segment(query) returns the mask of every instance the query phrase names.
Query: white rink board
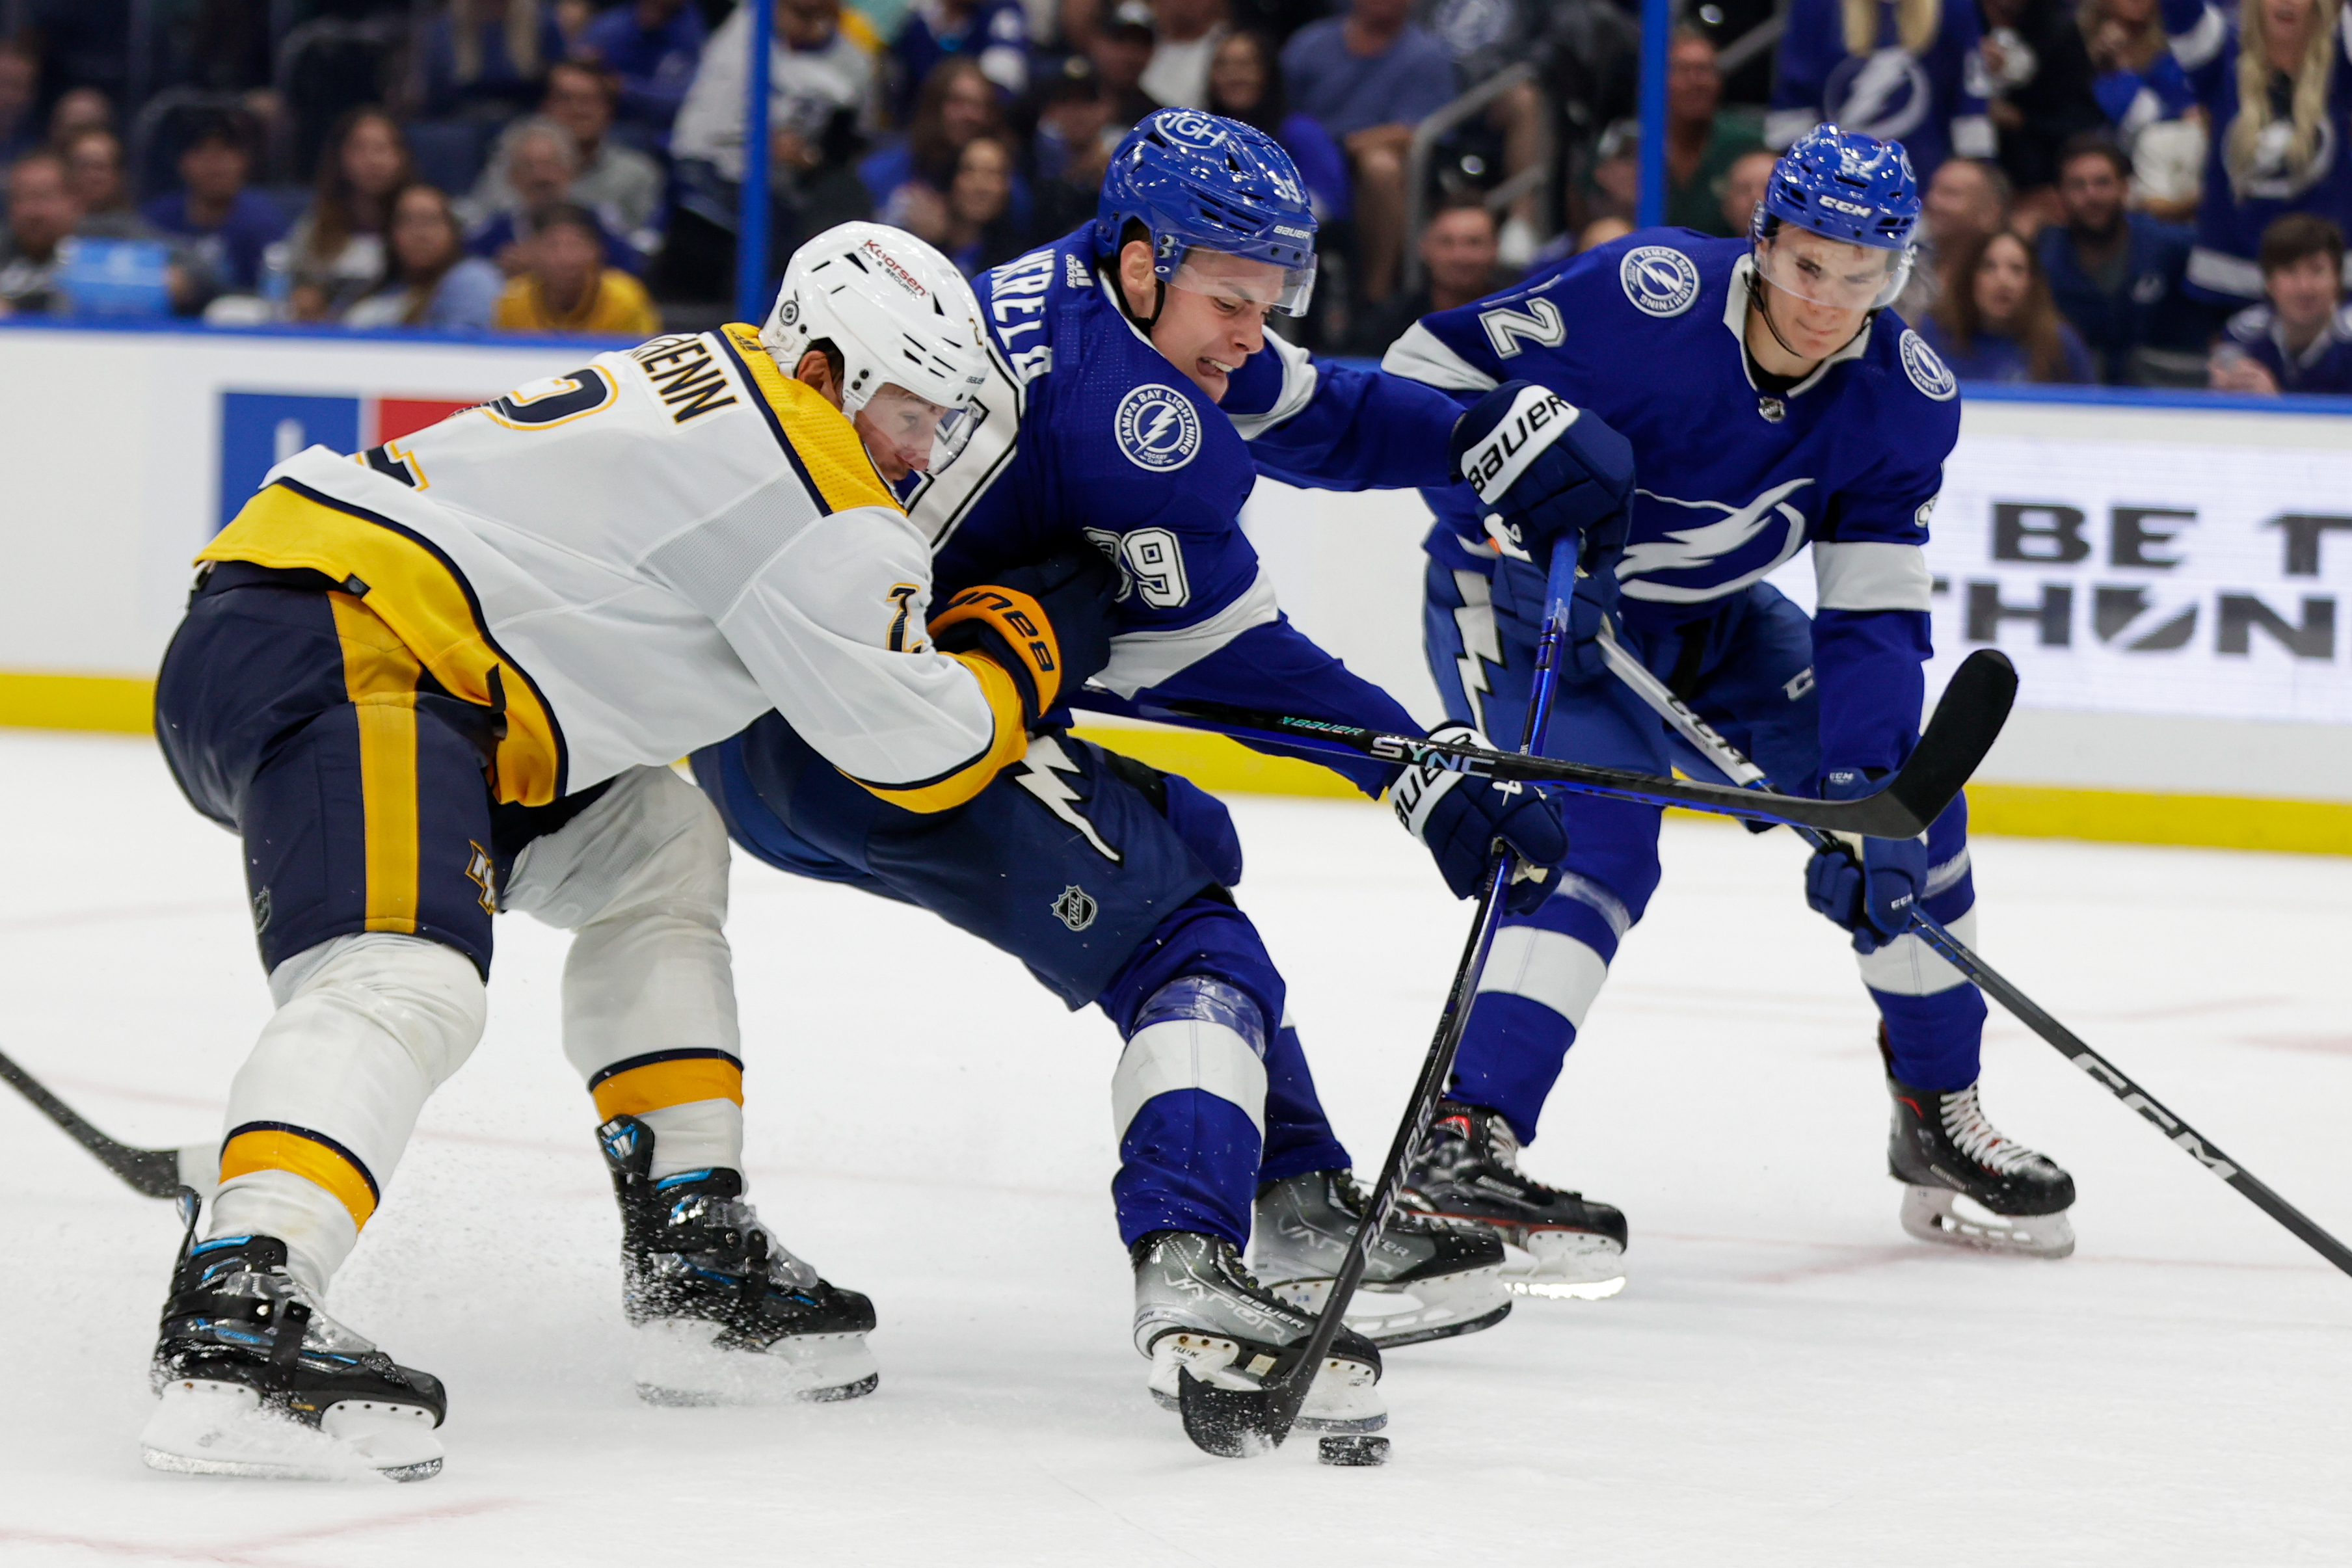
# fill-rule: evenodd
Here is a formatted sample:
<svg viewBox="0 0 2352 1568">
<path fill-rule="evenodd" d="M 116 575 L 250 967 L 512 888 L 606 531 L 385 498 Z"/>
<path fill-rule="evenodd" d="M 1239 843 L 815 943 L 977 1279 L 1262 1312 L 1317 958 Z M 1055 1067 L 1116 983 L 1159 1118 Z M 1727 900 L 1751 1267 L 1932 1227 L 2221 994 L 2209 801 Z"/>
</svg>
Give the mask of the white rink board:
<svg viewBox="0 0 2352 1568">
<path fill-rule="evenodd" d="M 1670 819 L 1664 883 L 1587 1022 L 1528 1166 L 1627 1209 L 1631 1281 L 1612 1301 L 1527 1303 L 1496 1330 L 1390 1356 L 1392 1463 L 1377 1474 L 1318 1468 L 1309 1443 L 1248 1463 L 1201 1457 L 1147 1398 L 1108 1195 L 1114 1032 L 1096 1013 L 1066 1014 L 1016 965 L 916 910 L 738 862 L 730 928 L 742 998 L 752 1195 L 789 1244 L 877 1303 L 880 1390 L 847 1405 L 768 1410 L 651 1409 L 630 1394 L 618 1301 L 617 1219 L 590 1133 L 594 1115 L 556 1040 L 562 938 L 526 919 L 501 919 L 487 1037 L 434 1101 L 329 1307 L 450 1387 L 447 1470 L 413 1488 L 289 1485 L 157 1476 L 137 1462 L 148 1354 L 178 1228 L 0 1088 L 0 1209 L 20 1282 L 0 1301 L 0 1332 L 17 1352 L 0 1444 L 0 1561 L 14 1568 L 231 1563 L 253 1568 L 653 1568 L 717 1563 L 893 1568 L 1460 1564 L 1462 1568 L 1937 1568 L 2341 1564 L 2352 1527 L 2343 1458 L 2352 1444 L 2352 1285 L 2018 1028 L 1996 1017 L 1988 1043 L 1988 1109 L 2076 1174 L 2078 1253 L 2058 1264 L 1978 1258 L 1910 1243 L 1899 1230 L 1870 1016 L 1840 935 L 1803 909 L 1795 842 Z M 1987 956 L 2320 1224 L 2352 1237 L 2352 1049 L 2337 977 L 2352 932 L 2352 860 L 1986 839 L 1975 847 Z M 244 907 L 236 843 L 184 807 L 149 741 L 0 733 L 0 813 L 19 823 L 0 891 L 0 1044 L 116 1136 L 162 1145 L 217 1134 L 225 1090 L 268 1010 Z M 1282 962 L 1326 1103 L 1360 1163 L 1380 1158 L 1427 1040 L 1467 919 L 1388 815 L 1336 802 L 1244 799 L 1234 811 L 1251 868 L 1238 892 Z"/>
<path fill-rule="evenodd" d="M 2315 571 L 2295 571 L 2282 516 L 2352 520 L 2352 419 L 2003 401 L 1969 402 L 1936 524 L 1937 684 L 1969 642 L 1972 594 L 2011 610 L 2061 605 L 2047 620 L 1994 617 L 1990 634 L 2023 671 L 2021 712 L 1981 776 L 2002 782 L 2352 800 L 2352 533 L 2313 521 Z M 356 406 L 350 427 L 365 444 L 387 399 L 474 400 L 574 366 L 603 344 L 590 340 L 467 343 L 243 332 L 98 331 L 11 325 L 0 330 L 0 543 L 12 568 L 0 581 L 0 670 L 150 676 L 184 602 L 189 558 L 222 518 L 224 468 L 257 478 L 250 417 L 271 399 Z M 1265 484 L 1244 518 L 1295 621 L 1429 720 L 1439 711 L 1419 644 L 1423 509 L 1412 493 L 1317 494 Z M 1998 559 L 1997 507 L 2028 507 L 2016 550 L 2080 554 L 2074 560 Z M 2310 632 L 2297 658 L 2249 603 L 2297 630 L 2334 616 L 2332 634 Z M 302 415 L 268 425 L 278 444 L 325 437 Z M 1774 579 L 1809 602 L 1810 569 L 1802 554 Z M 2119 510 L 2180 516 L 2138 516 L 2140 545 L 2116 538 Z M 2081 513 L 2079 527 L 2052 523 L 2053 506 Z"/>
</svg>

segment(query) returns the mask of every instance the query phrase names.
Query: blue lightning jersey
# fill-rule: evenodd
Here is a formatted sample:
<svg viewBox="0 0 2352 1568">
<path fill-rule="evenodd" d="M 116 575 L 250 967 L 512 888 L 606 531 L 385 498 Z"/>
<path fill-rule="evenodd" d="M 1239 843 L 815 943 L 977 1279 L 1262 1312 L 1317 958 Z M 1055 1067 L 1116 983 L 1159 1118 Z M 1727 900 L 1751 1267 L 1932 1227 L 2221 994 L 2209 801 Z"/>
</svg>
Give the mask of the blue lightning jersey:
<svg viewBox="0 0 2352 1568">
<path fill-rule="evenodd" d="M 908 513 L 933 540 L 935 584 L 940 599 L 1076 541 L 1091 541 L 1121 569 L 1119 622 L 1110 662 L 1080 705 L 1124 712 L 1139 695 L 1221 701 L 1373 727 L 1416 728 L 1401 706 L 1297 632 L 1280 612 L 1274 590 L 1238 520 L 1259 471 L 1292 483 L 1335 490 L 1445 485 L 1447 439 L 1460 409 L 1445 393 L 1402 378 L 1314 362 L 1305 352 L 1273 338 L 1233 374 L 1223 403 L 1210 401 L 1128 319 L 1095 264 L 1090 229 L 1082 229 L 973 280 L 990 337 L 991 374 L 957 434 L 957 446 L 905 493 Z M 1393 768 L 1340 763 L 1337 768 L 1370 794 L 1386 787 Z"/>
<path fill-rule="evenodd" d="M 1889 310 L 1801 382 L 1779 390 L 1754 382 L 1743 333 L 1754 271 L 1747 242 L 1664 228 L 1635 234 L 1538 273 L 1508 291 L 1423 319 L 1391 349 L 1383 367 L 1472 400 L 1507 380 L 1535 381 L 1601 416 L 1632 443 L 1638 485 L 1620 567 L 1625 629 L 1638 640 L 1675 634 L 1717 612 L 1811 543 L 1819 591 L 1813 634 L 1823 767 L 1894 768 L 1915 744 L 1922 705 L 1931 579 L 1920 549 L 1958 425 L 1958 383 L 1929 347 Z M 1439 519 L 1426 548 L 1443 564 L 1492 573 L 1495 559 L 1466 489 L 1424 492 Z"/>
</svg>

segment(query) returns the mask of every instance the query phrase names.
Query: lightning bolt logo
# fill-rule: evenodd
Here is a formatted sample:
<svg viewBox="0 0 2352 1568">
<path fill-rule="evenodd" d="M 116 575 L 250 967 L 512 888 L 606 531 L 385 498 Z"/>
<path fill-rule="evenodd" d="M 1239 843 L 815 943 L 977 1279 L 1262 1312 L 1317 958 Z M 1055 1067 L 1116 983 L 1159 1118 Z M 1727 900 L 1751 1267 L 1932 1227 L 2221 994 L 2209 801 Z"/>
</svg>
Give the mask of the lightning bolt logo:
<svg viewBox="0 0 2352 1568">
<path fill-rule="evenodd" d="M 1056 817 L 1078 831 L 1097 852 L 1115 864 L 1123 862 L 1120 852 L 1107 843 L 1076 808 L 1080 797 L 1059 775 L 1080 776 L 1080 769 L 1053 737 L 1034 738 L 1021 764 L 1014 780 Z"/>
<path fill-rule="evenodd" d="M 1473 723 L 1482 730 L 1486 727 L 1482 699 L 1492 692 L 1486 666 L 1490 664 L 1498 667 L 1504 663 L 1496 619 L 1491 604 L 1491 583 L 1479 572 L 1458 570 L 1453 573 L 1462 604 L 1453 613 L 1463 652 L 1455 659 L 1463 691 L 1473 710 Z"/>
</svg>

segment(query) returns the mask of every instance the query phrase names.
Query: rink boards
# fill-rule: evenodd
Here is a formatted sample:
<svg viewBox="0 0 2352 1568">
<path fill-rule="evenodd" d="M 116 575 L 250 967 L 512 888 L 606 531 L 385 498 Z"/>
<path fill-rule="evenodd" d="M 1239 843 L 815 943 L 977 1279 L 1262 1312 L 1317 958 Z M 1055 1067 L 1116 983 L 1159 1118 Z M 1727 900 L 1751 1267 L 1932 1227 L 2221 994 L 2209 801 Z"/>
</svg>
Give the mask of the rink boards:
<svg viewBox="0 0 2352 1568">
<path fill-rule="evenodd" d="M 1979 826 L 1991 831 L 2352 852 L 2352 419 L 2313 399 L 2269 405 L 2080 392 L 2021 396 L 1972 391 L 1931 527 L 1937 661 L 1930 689 L 1973 647 L 1999 646 L 2019 664 L 2021 708 L 1971 794 Z M 0 467 L 9 571 L 0 593 L 0 722 L 48 727 L 144 730 L 151 675 L 184 601 L 190 558 L 277 459 L 314 442 L 349 450 L 396 436 L 521 382 L 571 369 L 608 343 L 558 340 L 64 329 L 0 326 Z M 1438 706 L 1418 645 L 1424 508 L 1412 493 L 1321 494 L 1264 485 L 1244 518 L 1294 621 L 1428 717 Z M 1320 769 L 1257 758 L 1208 737 L 1127 735 L 1122 741 L 1223 789 L 1347 793 Z M 1772 580 L 1809 602 L 1811 565 L 1794 539 Z"/>
</svg>

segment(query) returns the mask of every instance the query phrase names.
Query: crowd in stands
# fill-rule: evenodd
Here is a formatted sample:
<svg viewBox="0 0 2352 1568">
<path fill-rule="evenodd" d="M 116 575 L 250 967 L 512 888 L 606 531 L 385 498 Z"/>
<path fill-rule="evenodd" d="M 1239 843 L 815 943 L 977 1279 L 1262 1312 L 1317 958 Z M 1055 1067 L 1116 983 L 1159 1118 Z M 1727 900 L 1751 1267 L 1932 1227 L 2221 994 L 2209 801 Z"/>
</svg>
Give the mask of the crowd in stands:
<svg viewBox="0 0 2352 1568">
<path fill-rule="evenodd" d="M 729 0 L 15 0 L 17 36 L 0 38 L 0 311 L 621 335 L 711 324 L 730 315 L 744 193 L 750 9 Z M 2352 18 L 2346 0 L 1795 0 L 1742 3 L 1685 7 L 1667 57 L 1665 221 L 1716 236 L 1745 233 L 1778 149 L 1820 120 L 1905 141 L 1925 189 L 1922 261 L 1897 308 L 1968 380 L 2352 393 L 2343 237 L 2352 215 Z M 1314 313 L 1284 328 L 1321 350 L 1377 354 L 1421 312 L 1467 302 L 1533 267 L 1629 233 L 1639 204 L 1638 13 L 1631 0 L 774 0 L 763 218 L 772 275 L 802 237 L 854 216 L 900 224 L 935 243 L 968 274 L 998 265 L 1087 221 L 1111 148 L 1157 108 L 1203 108 L 1255 124 L 1291 152 L 1324 228 Z"/>
</svg>

